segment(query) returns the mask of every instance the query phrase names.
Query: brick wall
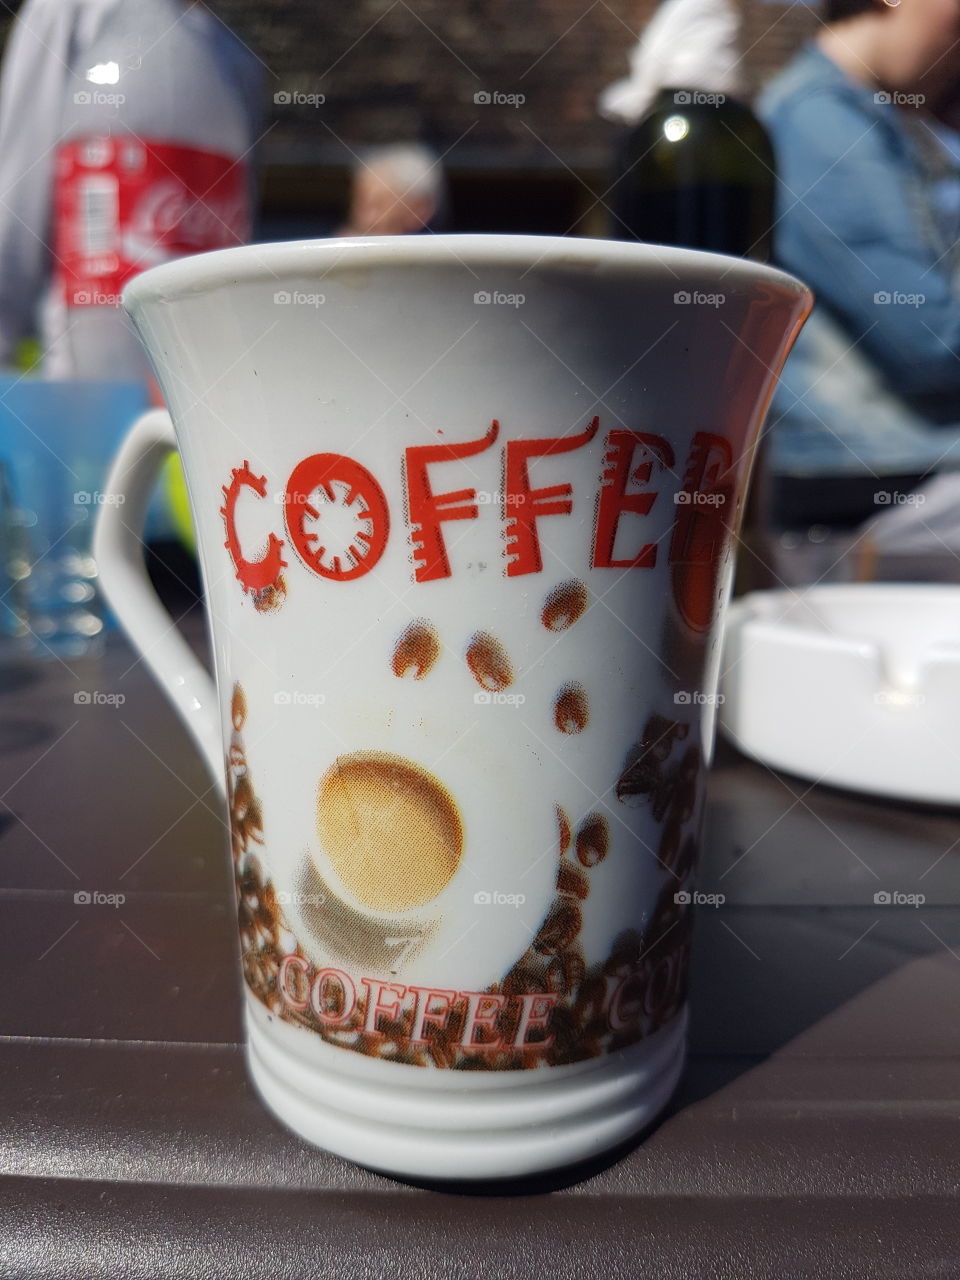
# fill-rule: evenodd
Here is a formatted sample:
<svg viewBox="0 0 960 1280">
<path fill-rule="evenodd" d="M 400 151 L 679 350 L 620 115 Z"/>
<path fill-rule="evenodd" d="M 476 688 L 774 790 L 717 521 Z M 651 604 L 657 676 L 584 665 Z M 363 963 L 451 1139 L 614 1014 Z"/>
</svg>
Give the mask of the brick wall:
<svg viewBox="0 0 960 1280">
<path fill-rule="evenodd" d="M 274 90 L 326 94 L 324 108 L 276 106 L 268 152 L 277 160 L 333 163 L 356 144 L 420 136 L 446 152 L 449 167 L 601 170 L 607 163 L 614 130 L 598 118 L 594 104 L 600 89 L 626 73 L 628 54 L 657 0 L 484 0 L 360 0 L 353 6 L 318 4 L 316 0 L 210 0 L 211 6 L 245 38 L 270 68 Z M 794 50 L 818 23 L 814 12 L 804 4 L 743 0 L 746 80 L 751 91 Z M 475 93 L 524 95 L 522 106 L 475 103 Z"/>
</svg>

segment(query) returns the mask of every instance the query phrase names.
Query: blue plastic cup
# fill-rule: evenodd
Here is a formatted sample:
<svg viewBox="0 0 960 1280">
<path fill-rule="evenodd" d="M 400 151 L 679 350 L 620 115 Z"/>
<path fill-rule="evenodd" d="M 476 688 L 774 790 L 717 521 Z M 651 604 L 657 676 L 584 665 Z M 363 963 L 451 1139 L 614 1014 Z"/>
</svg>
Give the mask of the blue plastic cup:
<svg viewBox="0 0 960 1280">
<path fill-rule="evenodd" d="M 45 381 L 7 376 L 0 379 L 0 627 L 25 650 L 41 655 L 78 657 L 98 652 L 112 618 L 97 592 L 97 571 L 91 549 L 96 513 L 106 498 L 106 476 L 113 456 L 131 423 L 148 405 L 147 389 L 140 383 L 109 383 L 85 381 Z"/>
</svg>

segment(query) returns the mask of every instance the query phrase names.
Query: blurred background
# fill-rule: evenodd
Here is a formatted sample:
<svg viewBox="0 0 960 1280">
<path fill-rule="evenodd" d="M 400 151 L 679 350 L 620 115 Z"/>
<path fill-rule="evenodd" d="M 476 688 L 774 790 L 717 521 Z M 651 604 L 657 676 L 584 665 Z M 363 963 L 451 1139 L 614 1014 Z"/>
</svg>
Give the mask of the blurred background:
<svg viewBox="0 0 960 1280">
<path fill-rule="evenodd" d="M 264 64 L 264 134 L 257 153 L 262 185 L 257 239 L 326 236 L 344 220 L 352 168 L 362 147 L 413 139 L 426 143 L 443 157 L 450 197 L 450 230 L 607 235 L 604 200 L 618 128 L 599 117 L 595 103 L 602 89 L 627 74 L 627 57 L 657 6 L 657 0 L 534 0 L 520 6 L 507 0 L 360 0 L 351 6 L 311 0 L 210 0 L 207 6 Z M 819 26 L 816 10 L 805 3 L 737 0 L 743 15 L 743 73 L 749 92 L 756 90 Z M 474 101 L 478 93 L 524 96 L 521 106 Z M 5 5 L 0 32 L 4 38 L 21 3 Z M 296 94 L 325 97 L 321 106 L 295 100 Z"/>
</svg>

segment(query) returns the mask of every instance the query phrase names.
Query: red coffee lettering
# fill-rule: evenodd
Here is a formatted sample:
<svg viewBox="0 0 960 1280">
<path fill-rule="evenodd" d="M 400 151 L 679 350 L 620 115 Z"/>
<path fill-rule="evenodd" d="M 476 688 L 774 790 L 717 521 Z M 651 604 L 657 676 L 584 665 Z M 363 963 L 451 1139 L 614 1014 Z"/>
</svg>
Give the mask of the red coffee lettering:
<svg viewBox="0 0 960 1280">
<path fill-rule="evenodd" d="M 286 524 L 291 541 L 306 566 L 320 577 L 338 581 L 353 580 L 366 574 L 377 564 L 385 549 L 389 533 L 389 512 L 386 498 L 378 482 L 370 472 L 355 460 L 340 454 L 324 453 L 306 458 L 295 467 L 288 481 L 286 496 Z M 322 527 L 308 532 L 305 519 L 320 520 L 321 512 L 309 502 L 312 494 L 318 489 L 330 503 L 336 503 L 351 511 L 356 522 L 369 527 L 356 529 L 350 542 L 341 554 L 331 553 L 322 541 Z M 346 491 L 338 494 L 335 485 Z"/>
<path fill-rule="evenodd" d="M 631 559 L 614 559 L 614 551 L 620 518 L 626 512 L 648 516 L 658 495 L 656 491 L 626 492 L 629 481 L 642 486 L 649 486 L 655 463 L 661 471 L 674 467 L 674 453 L 668 442 L 659 435 L 614 428 L 607 437 L 601 488 L 598 501 L 593 563 L 594 568 L 646 568 L 655 566 L 657 550 L 655 542 L 643 545 Z M 635 453 L 641 450 L 641 460 L 634 466 Z"/>
<path fill-rule="evenodd" d="M 313 1011 L 320 1022 L 326 1025 L 339 1025 L 349 1020 L 353 1014 L 357 1003 L 357 995 L 355 986 L 349 975 L 342 971 L 334 968 L 324 968 L 317 973 L 311 986 L 310 1001 Z M 341 1007 L 339 1013 L 330 1012 L 323 1007 L 327 984 L 331 981 L 339 983 L 341 990 Z"/>
<path fill-rule="evenodd" d="M 460 996 L 467 1001 L 467 1014 L 463 1034 L 459 1043 L 461 1048 L 473 1048 L 491 1050 L 501 1047 L 502 1042 L 500 1038 L 479 1043 L 475 1041 L 475 1033 L 478 1029 L 482 1030 L 495 1031 L 496 1017 L 506 1002 L 506 997 L 502 995 L 470 992 L 459 992 Z"/>
<path fill-rule="evenodd" d="M 572 486 L 568 483 L 533 489 L 530 485 L 528 466 L 531 459 L 575 450 L 590 442 L 598 430 L 599 420 L 596 416 L 584 431 L 574 436 L 527 440 L 515 440 L 507 443 L 505 451 L 505 498 L 509 515 L 506 527 L 507 576 L 517 576 L 541 571 L 543 566 L 536 521 L 541 516 L 570 514 L 572 510 Z"/>
<path fill-rule="evenodd" d="M 412 987 L 408 990 L 416 995 L 413 1023 L 409 1040 L 413 1044 L 426 1044 L 427 1039 L 424 1033 L 427 1023 L 441 1029 L 446 1026 L 452 1005 L 457 993 L 451 990 Z M 437 1000 L 443 1001 L 442 1007 L 431 1009 L 430 1004 Z"/>
<path fill-rule="evenodd" d="M 288 987 L 287 980 L 291 970 L 295 970 L 300 973 L 305 974 L 309 967 L 307 962 L 303 957 L 295 955 L 286 955 L 281 963 L 278 978 L 278 986 L 284 1002 L 290 1007 L 296 1010 L 306 1010 L 310 1001 L 298 999 Z"/>
<path fill-rule="evenodd" d="M 230 484 L 223 487 L 225 502 L 220 512 L 224 519 L 227 537 L 225 544 L 236 570 L 236 576 L 247 592 L 261 591 L 276 583 L 286 562 L 281 557 L 282 541 L 270 533 L 266 551 L 260 560 L 254 561 L 245 558 L 240 547 L 235 518 L 237 502 L 242 489 L 249 489 L 262 499 L 267 495 L 266 476 L 256 476 L 245 460 L 241 468 L 233 470 Z"/>
<path fill-rule="evenodd" d="M 428 467 L 431 463 L 459 460 L 479 454 L 491 446 L 499 433 L 499 421 L 493 420 L 487 433 L 478 439 L 454 444 L 439 444 L 407 447 L 404 457 L 404 480 L 411 532 L 416 582 L 423 582 L 452 576 L 441 525 L 446 521 L 478 518 L 477 496 L 474 487 L 437 494 L 431 488 Z"/>
<path fill-rule="evenodd" d="M 365 1032 L 380 1035 L 385 1034 L 377 1030 L 376 1019 L 381 1014 L 395 1020 L 399 1013 L 400 1003 L 408 989 L 404 986 L 367 978 L 360 979 L 368 990 L 364 1028 Z M 384 999 L 385 992 L 389 998 Z"/>
<path fill-rule="evenodd" d="M 554 1006 L 559 999 L 559 995 L 543 993 L 520 994 L 517 998 L 521 1003 L 521 1014 L 513 1044 L 513 1048 L 535 1047 L 542 1050 L 552 1044 L 554 1037 L 551 1035 L 543 1039 L 532 1042 L 526 1041 L 529 1030 L 547 1027 Z"/>
<path fill-rule="evenodd" d="M 733 458 L 730 444 L 723 436 L 699 431 L 694 438 L 678 501 L 677 516 L 670 547 L 671 573 L 674 599 L 681 617 L 692 630 L 702 633 L 709 629 L 718 604 L 720 561 L 734 518 L 735 479 L 731 474 Z"/>
</svg>

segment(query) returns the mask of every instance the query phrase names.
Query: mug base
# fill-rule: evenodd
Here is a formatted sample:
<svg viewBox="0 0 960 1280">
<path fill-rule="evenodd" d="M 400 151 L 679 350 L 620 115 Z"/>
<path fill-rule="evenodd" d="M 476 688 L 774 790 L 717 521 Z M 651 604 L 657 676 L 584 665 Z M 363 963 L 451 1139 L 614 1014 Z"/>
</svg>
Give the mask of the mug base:
<svg viewBox="0 0 960 1280">
<path fill-rule="evenodd" d="M 667 1103 L 679 1079 L 686 1058 L 686 1008 L 671 1023 L 631 1048 L 574 1065 L 525 1071 L 483 1073 L 435 1070 L 379 1061 L 325 1043 L 311 1033 L 275 1018 L 256 998 L 247 995 L 247 1057 L 249 1073 L 266 1106 L 296 1134 L 315 1145 L 374 1170 L 411 1179 L 473 1181 L 521 1178 L 570 1166 L 603 1155 L 646 1128 Z"/>
</svg>

